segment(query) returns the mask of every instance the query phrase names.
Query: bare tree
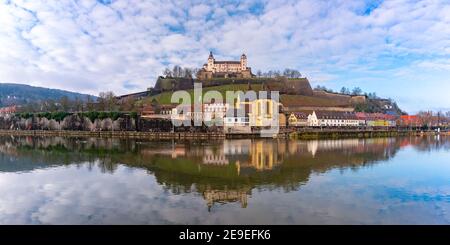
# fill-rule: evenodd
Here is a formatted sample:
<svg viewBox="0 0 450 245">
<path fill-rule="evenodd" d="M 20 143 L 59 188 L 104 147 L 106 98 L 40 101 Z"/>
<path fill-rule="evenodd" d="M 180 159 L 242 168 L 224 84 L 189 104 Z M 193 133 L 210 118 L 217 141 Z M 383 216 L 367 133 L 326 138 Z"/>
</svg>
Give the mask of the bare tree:
<svg viewBox="0 0 450 245">
<path fill-rule="evenodd" d="M 136 100 L 131 97 L 126 97 L 125 99 L 124 97 L 123 103 L 121 103 L 120 109 L 123 111 L 133 111 L 135 108 L 135 104 Z"/>
<path fill-rule="evenodd" d="M 431 126 L 433 116 L 433 112 L 431 111 L 419 111 L 418 115 L 422 122 L 423 126 Z"/>
<path fill-rule="evenodd" d="M 84 111 L 83 110 L 83 101 L 78 97 L 76 97 L 73 103 L 74 105 L 74 107 L 75 111 L 80 112 Z"/>
<path fill-rule="evenodd" d="M 102 111 L 105 111 L 106 109 L 106 93 L 104 92 L 100 92 L 98 96 L 97 102 L 98 102 L 99 107 L 98 109 Z"/>
<path fill-rule="evenodd" d="M 94 105 L 92 97 L 89 95 L 87 97 L 86 107 L 87 105 L 87 110 L 89 111 L 93 111 L 94 109 Z"/>
<path fill-rule="evenodd" d="M 107 92 L 100 92 L 99 94 L 98 103 L 99 101 L 100 110 L 106 111 L 107 110 L 111 111 L 115 109 L 116 105 L 116 98 L 113 92 L 109 91 Z"/>
<path fill-rule="evenodd" d="M 256 75 L 258 76 L 256 77 L 261 77 L 262 75 L 262 74 L 261 70 L 258 70 Z"/>
<path fill-rule="evenodd" d="M 106 94 L 107 107 L 109 111 L 111 111 L 115 110 L 116 102 L 117 102 L 115 94 L 111 91 L 108 91 Z"/>
<path fill-rule="evenodd" d="M 297 70 L 293 69 L 291 71 L 291 78 L 300 78 L 301 77 L 301 73 Z"/>
<path fill-rule="evenodd" d="M 349 89 L 345 87 L 342 87 L 340 91 L 341 95 L 342 94 L 350 95 L 351 93 Z"/>
<path fill-rule="evenodd" d="M 377 99 L 378 97 L 375 92 L 369 92 L 367 95 L 368 98 L 371 99 Z"/>
<path fill-rule="evenodd" d="M 66 112 L 69 111 L 70 107 L 70 102 L 67 96 L 62 96 L 60 99 L 60 103 L 62 111 Z"/>
<path fill-rule="evenodd" d="M 192 78 L 193 76 L 193 72 L 191 68 L 186 68 L 182 69 L 184 70 L 184 77 L 187 78 Z"/>
<path fill-rule="evenodd" d="M 172 71 L 168 68 L 165 68 L 163 72 L 163 75 L 167 78 L 173 77 Z"/>
<path fill-rule="evenodd" d="M 352 91 L 352 95 L 361 95 L 362 93 L 362 92 L 361 88 L 357 87 L 355 87 Z"/>
<path fill-rule="evenodd" d="M 183 70 L 179 65 L 175 65 L 173 68 L 173 77 L 182 77 Z"/>
</svg>

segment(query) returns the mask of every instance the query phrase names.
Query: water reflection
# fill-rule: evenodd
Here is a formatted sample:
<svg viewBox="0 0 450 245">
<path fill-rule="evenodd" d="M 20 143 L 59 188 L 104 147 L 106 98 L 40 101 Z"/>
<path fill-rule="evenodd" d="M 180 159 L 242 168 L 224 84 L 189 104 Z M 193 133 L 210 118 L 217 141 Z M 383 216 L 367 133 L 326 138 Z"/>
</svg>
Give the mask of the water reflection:
<svg viewBox="0 0 450 245">
<path fill-rule="evenodd" d="M 417 151 L 428 152 L 450 149 L 450 143 L 447 137 L 433 137 L 388 138 L 305 141 L 262 139 L 223 140 L 211 141 L 156 141 L 88 138 L 36 137 L 0 137 L 0 173 L 30 174 L 34 172 L 73 166 L 90 171 L 99 169 L 101 173 L 112 174 L 124 171 L 122 166 L 132 169 L 145 170 L 147 176 L 153 176 L 157 186 L 162 186 L 164 191 L 159 198 L 171 198 L 178 195 L 184 198 L 190 193 L 203 199 L 203 204 L 210 212 L 224 204 L 236 204 L 241 208 L 249 208 L 249 200 L 256 191 L 260 193 L 266 191 L 281 190 L 285 193 L 297 191 L 309 182 L 311 177 L 335 170 L 343 171 L 347 169 L 352 171 L 379 163 L 385 162 L 392 158 L 403 148 L 411 148 Z M 166 219 L 156 223 L 166 223 Z M 134 220 L 141 224 L 143 220 Z"/>
</svg>

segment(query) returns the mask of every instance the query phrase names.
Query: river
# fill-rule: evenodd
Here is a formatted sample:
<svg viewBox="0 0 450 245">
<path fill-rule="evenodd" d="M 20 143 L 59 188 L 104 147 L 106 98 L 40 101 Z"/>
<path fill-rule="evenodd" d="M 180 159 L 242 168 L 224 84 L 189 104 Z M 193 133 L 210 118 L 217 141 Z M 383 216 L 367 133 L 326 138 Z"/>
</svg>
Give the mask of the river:
<svg viewBox="0 0 450 245">
<path fill-rule="evenodd" d="M 102 138 L 26 137 L 1 136 L 0 141 L 0 224 L 450 224 L 450 136 L 439 136 L 303 141 L 299 140 L 271 139 L 210 140 L 206 141 L 142 140 Z"/>
</svg>

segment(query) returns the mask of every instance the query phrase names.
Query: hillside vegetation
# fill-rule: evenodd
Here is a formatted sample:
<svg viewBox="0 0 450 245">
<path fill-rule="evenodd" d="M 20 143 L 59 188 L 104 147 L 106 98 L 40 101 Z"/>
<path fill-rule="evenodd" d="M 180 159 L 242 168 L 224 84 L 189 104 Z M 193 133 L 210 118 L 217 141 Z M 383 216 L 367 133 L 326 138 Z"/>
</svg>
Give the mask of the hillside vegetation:
<svg viewBox="0 0 450 245">
<path fill-rule="evenodd" d="M 312 96 L 301 95 L 281 94 L 280 99 L 281 103 L 288 105 L 315 106 L 323 107 L 330 106 L 350 106 L 349 102 L 343 102 L 342 100 L 338 100 L 331 98 Z M 203 95 L 209 91 L 216 91 L 220 92 L 224 100 L 226 99 L 226 91 L 241 91 L 245 92 L 249 90 L 248 84 L 229 84 L 227 85 L 216 86 L 203 88 L 202 87 Z M 152 96 L 138 102 L 138 103 L 143 104 L 151 104 L 154 99 L 160 104 L 170 104 L 173 92 L 164 92 L 159 94 Z M 264 90 L 262 84 L 251 84 L 250 89 L 257 92 Z M 189 94 L 191 99 L 191 102 L 194 101 L 194 89 L 186 90 Z"/>
<path fill-rule="evenodd" d="M 38 87 L 22 84 L 0 83 L 0 107 L 12 105 L 23 105 L 29 103 L 36 103 L 42 101 L 51 99 L 54 100 L 58 100 L 65 96 L 70 100 L 74 100 L 77 98 L 80 100 L 86 100 L 88 95 L 86 94 L 77 93 L 63 90 Z"/>
<path fill-rule="evenodd" d="M 223 97 L 224 101 L 226 97 L 226 91 L 241 91 L 246 92 L 249 88 L 247 84 L 229 84 L 227 85 L 216 86 L 210 87 L 206 87 L 202 88 L 203 94 L 203 96 L 206 92 L 211 91 L 217 91 L 221 93 Z M 173 92 L 164 92 L 159 94 L 158 94 L 147 98 L 140 102 L 141 103 L 150 103 L 154 100 L 155 100 L 160 104 L 169 104 L 171 103 L 171 99 Z M 262 90 L 262 84 L 252 84 L 250 88 L 256 92 L 258 92 Z M 191 98 L 191 101 L 194 101 L 194 89 L 190 89 L 185 91 L 189 93 L 189 94 Z"/>
</svg>

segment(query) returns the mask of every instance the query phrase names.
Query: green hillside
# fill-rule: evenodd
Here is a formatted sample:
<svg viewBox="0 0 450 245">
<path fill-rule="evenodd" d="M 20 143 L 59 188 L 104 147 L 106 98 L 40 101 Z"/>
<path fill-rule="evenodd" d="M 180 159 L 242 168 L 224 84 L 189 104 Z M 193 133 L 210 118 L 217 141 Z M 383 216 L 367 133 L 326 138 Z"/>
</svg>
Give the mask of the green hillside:
<svg viewBox="0 0 450 245">
<path fill-rule="evenodd" d="M 226 91 L 241 91 L 245 92 L 249 88 L 247 84 L 230 84 L 226 85 L 216 86 L 211 87 L 207 87 L 202 89 L 203 93 L 203 96 L 206 92 L 211 91 L 217 91 L 221 93 L 224 99 L 226 98 Z M 157 100 L 159 104 L 170 104 L 171 102 L 172 92 L 165 92 L 158 94 L 147 98 L 140 102 L 145 104 L 150 103 L 154 100 L 153 99 Z M 255 84 L 251 85 L 251 90 L 253 90 L 257 92 L 262 90 L 262 85 L 260 84 Z M 195 90 L 191 89 L 189 90 L 185 90 L 190 94 L 191 98 L 191 101 L 194 101 L 194 91 Z"/>
<path fill-rule="evenodd" d="M 385 102 L 388 100 L 378 99 L 371 99 L 363 96 L 358 100 L 350 95 L 337 93 L 327 92 L 320 90 L 313 90 L 310 85 L 309 81 L 305 78 L 294 79 L 272 78 L 231 79 L 227 78 L 216 78 L 211 80 L 201 81 L 203 88 L 203 95 L 210 91 L 218 91 L 225 101 L 227 91 L 241 91 L 245 92 L 251 90 L 258 92 L 263 90 L 280 92 L 280 101 L 287 110 L 300 110 L 313 107 L 318 107 L 323 108 L 328 107 L 353 108 L 357 111 L 369 112 L 392 113 L 403 114 L 394 102 Z M 152 104 L 155 99 L 158 104 L 172 104 L 171 100 L 173 91 L 185 91 L 189 93 L 192 104 L 194 101 L 194 93 L 192 87 L 195 81 L 191 79 L 179 78 L 164 78 L 160 77 L 155 87 L 153 95 L 137 102 L 137 106 Z M 384 108 L 386 104 L 390 104 L 394 108 L 389 110 Z M 177 101 L 173 103 L 178 103 L 182 101 Z M 186 89 L 181 88 L 186 87 Z"/>
<path fill-rule="evenodd" d="M 281 102 L 286 105 L 299 106 L 321 106 L 319 107 L 328 106 L 350 106 L 350 104 L 331 98 L 327 98 L 315 96 L 295 95 L 282 94 L 280 97 Z M 248 91 L 249 87 L 247 84 L 229 84 L 227 85 L 216 86 L 203 88 L 203 95 L 209 91 L 217 91 L 221 93 L 224 99 L 226 98 L 226 91 L 241 91 L 245 92 Z M 158 101 L 159 104 L 170 104 L 171 102 L 172 92 L 165 92 L 149 97 L 137 103 L 141 104 L 150 104 L 154 100 Z M 258 92 L 262 90 L 262 84 L 251 84 L 251 90 Z M 194 101 L 194 93 L 192 89 L 190 90 L 185 90 L 191 95 L 191 101 Z"/>
<path fill-rule="evenodd" d="M 351 106 L 351 105 L 348 100 L 348 102 L 347 102 L 333 98 L 328 98 L 315 96 L 293 95 L 289 95 L 285 94 L 280 96 L 281 98 L 281 103 L 285 106 L 306 106 L 327 107 L 346 107 Z"/>
</svg>

